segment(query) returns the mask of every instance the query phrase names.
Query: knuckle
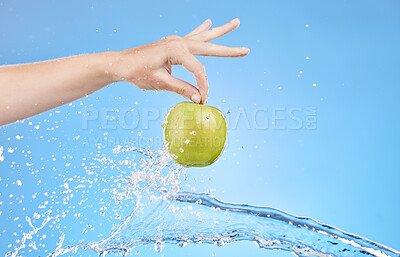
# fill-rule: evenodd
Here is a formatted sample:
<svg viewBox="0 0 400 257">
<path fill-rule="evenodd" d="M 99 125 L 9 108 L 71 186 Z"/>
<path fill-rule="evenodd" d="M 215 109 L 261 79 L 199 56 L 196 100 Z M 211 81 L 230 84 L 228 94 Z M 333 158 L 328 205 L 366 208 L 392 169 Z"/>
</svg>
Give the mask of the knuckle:
<svg viewBox="0 0 400 257">
<path fill-rule="evenodd" d="M 183 85 L 178 87 L 176 92 L 181 95 L 184 95 L 186 91 L 186 87 L 187 86 Z"/>
<path fill-rule="evenodd" d="M 204 65 L 202 64 L 200 64 L 200 68 L 203 73 L 205 73 L 206 69 Z"/>
<path fill-rule="evenodd" d="M 205 67 L 202 63 L 198 63 L 198 64 L 195 71 L 196 73 L 201 75 L 205 74 L 205 71 L 206 73 Z"/>
<path fill-rule="evenodd" d="M 167 36 L 166 39 L 169 40 L 177 40 L 181 39 L 181 37 L 176 35 L 169 35 L 171 36 Z"/>
<path fill-rule="evenodd" d="M 170 44 L 181 44 L 183 40 L 183 38 L 180 38 L 182 37 L 175 35 L 171 35 L 173 36 L 169 36 L 165 39 L 167 39 L 167 43 Z"/>
<path fill-rule="evenodd" d="M 186 48 L 184 42 L 184 38 L 181 37 L 176 35 L 172 35 L 167 37 L 166 38 L 166 42 L 165 40 L 166 45 L 169 50 L 173 50 L 174 53 L 184 53 L 186 52 Z"/>
</svg>

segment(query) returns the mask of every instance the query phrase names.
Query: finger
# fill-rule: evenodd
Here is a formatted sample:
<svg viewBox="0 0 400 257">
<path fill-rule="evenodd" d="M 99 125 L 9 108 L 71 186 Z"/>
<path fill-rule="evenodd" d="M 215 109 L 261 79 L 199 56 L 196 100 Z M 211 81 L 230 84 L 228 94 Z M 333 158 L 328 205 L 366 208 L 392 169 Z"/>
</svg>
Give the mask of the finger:
<svg viewBox="0 0 400 257">
<path fill-rule="evenodd" d="M 210 19 L 208 19 L 205 21 L 199 26 L 191 32 L 184 37 L 189 37 L 202 32 L 205 31 L 206 31 L 211 27 L 212 23 Z"/>
<path fill-rule="evenodd" d="M 195 40 L 206 42 L 213 40 L 222 36 L 229 33 L 239 27 L 241 21 L 237 18 L 222 26 L 201 32 L 190 37 L 190 39 Z"/>
<path fill-rule="evenodd" d="M 182 80 L 169 75 L 170 74 L 164 74 L 160 75 L 160 79 L 164 82 L 165 86 L 165 90 L 179 94 L 188 99 L 189 99 L 195 103 L 201 103 L 201 97 L 200 93 L 198 89 L 192 85 Z"/>
<path fill-rule="evenodd" d="M 188 53 L 188 54 L 182 56 L 180 61 L 185 69 L 192 73 L 193 73 L 194 76 L 201 95 L 201 104 L 204 104 L 208 97 L 209 87 L 205 68 L 203 64 L 199 61 L 196 58 L 196 57 Z"/>
<path fill-rule="evenodd" d="M 249 49 L 245 47 L 230 47 L 219 45 L 203 42 L 195 40 L 187 39 L 186 42 L 187 46 L 189 50 L 193 55 L 206 56 L 229 57 L 241 57 L 245 56 L 249 53 Z"/>
</svg>

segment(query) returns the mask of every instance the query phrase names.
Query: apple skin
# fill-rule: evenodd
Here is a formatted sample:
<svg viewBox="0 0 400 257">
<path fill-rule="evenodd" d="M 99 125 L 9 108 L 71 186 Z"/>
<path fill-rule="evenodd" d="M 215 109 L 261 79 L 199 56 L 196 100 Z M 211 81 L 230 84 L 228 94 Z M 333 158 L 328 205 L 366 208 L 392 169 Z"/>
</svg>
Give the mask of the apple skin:
<svg viewBox="0 0 400 257">
<path fill-rule="evenodd" d="M 220 110 L 214 107 L 187 102 L 181 102 L 172 107 L 165 117 L 163 125 L 164 131 L 164 140 L 167 146 L 168 151 L 175 162 L 186 167 L 202 167 L 207 166 L 216 161 L 221 154 L 225 145 L 227 133 L 227 125 L 225 117 Z"/>
</svg>

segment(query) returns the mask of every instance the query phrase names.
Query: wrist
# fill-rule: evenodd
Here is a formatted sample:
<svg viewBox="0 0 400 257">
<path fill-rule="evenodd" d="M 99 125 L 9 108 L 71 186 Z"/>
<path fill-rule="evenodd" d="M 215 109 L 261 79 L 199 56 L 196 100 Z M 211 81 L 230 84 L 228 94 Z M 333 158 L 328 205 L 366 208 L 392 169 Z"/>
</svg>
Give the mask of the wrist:
<svg viewBox="0 0 400 257">
<path fill-rule="evenodd" d="M 119 70 L 117 67 L 119 63 L 120 59 L 120 52 L 116 51 L 110 51 L 108 52 L 104 52 L 95 54 L 96 56 L 97 70 L 98 74 L 102 77 L 107 84 L 109 84 L 121 81 L 124 79 Z"/>
</svg>

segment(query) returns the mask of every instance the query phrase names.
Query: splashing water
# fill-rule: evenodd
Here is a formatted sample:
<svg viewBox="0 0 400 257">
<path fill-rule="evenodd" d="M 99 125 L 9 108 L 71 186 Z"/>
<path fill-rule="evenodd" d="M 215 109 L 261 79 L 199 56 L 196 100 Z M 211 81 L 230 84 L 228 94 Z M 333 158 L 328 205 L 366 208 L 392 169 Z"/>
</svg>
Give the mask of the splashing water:
<svg viewBox="0 0 400 257">
<path fill-rule="evenodd" d="M 132 147 L 124 148 L 119 146 L 114 149 L 114 153 L 123 153 L 132 151 L 145 155 L 141 162 L 141 167 L 131 174 L 114 193 L 118 199 L 129 199 L 135 202 L 134 209 L 116 228 L 109 236 L 99 241 L 65 247 L 61 247 L 63 236 L 58 248 L 49 256 L 57 256 L 80 249 L 96 251 L 102 256 L 108 253 L 119 253 L 125 256 L 134 248 L 143 245 L 154 244 L 155 251 L 162 251 L 164 243 L 177 244 L 183 247 L 190 243 L 204 243 L 222 245 L 237 241 L 246 240 L 255 242 L 259 247 L 267 249 L 279 249 L 289 251 L 298 256 L 400 256 L 399 252 L 361 237 L 347 233 L 328 225 L 323 224 L 309 218 L 297 217 L 273 208 L 265 207 L 257 207 L 241 204 L 232 204 L 221 202 L 209 194 L 184 192 L 180 190 L 181 176 L 185 176 L 186 169 L 174 164 L 165 149 L 154 151 Z M 102 159 L 102 163 L 109 162 L 113 164 L 113 160 Z"/>
</svg>

